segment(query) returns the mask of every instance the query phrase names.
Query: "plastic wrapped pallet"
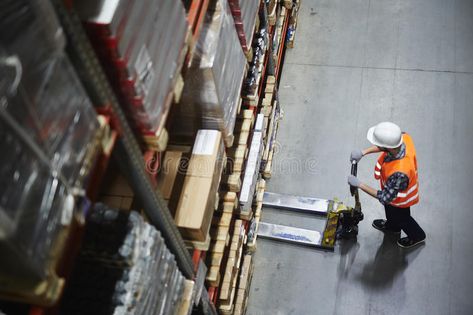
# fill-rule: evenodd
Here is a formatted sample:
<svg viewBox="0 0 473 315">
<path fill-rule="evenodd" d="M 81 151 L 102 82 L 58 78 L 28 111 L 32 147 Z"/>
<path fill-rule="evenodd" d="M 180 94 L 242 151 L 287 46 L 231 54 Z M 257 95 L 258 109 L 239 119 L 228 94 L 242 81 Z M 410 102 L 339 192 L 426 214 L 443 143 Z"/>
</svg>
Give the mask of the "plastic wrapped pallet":
<svg viewBox="0 0 473 315">
<path fill-rule="evenodd" d="M 240 42 L 245 53 L 249 52 L 251 47 L 252 39 L 255 30 L 256 21 L 261 0 L 228 0 L 235 23 L 236 28 Z"/>
<path fill-rule="evenodd" d="M 178 304 L 184 293 L 184 278 L 178 268 L 173 256 L 165 245 L 164 240 L 156 229 L 144 221 L 142 217 L 136 212 L 127 212 L 111 209 L 101 204 L 96 204 L 87 219 L 87 224 L 82 247 L 77 264 L 65 293 L 61 308 L 61 314 L 139 315 L 157 314 L 170 315 L 175 314 Z"/>
<path fill-rule="evenodd" d="M 7 110 L 21 126 L 38 143 L 48 156 L 54 168 L 72 185 L 79 175 L 82 163 L 91 142 L 98 128 L 96 114 L 72 66 L 64 53 L 64 40 L 60 26 L 48 1 L 16 1 L 10 0 L 2 14 L 0 25 L 2 29 L 9 29 L 16 36 L 10 36 L 6 33 L 0 33 L 0 67 L 6 75 L 1 77 L 6 87 L 4 94 Z M 33 52 L 31 46 L 37 47 Z"/>
<path fill-rule="evenodd" d="M 239 200 L 241 207 L 242 213 L 246 213 L 251 210 L 253 199 L 255 192 L 260 166 L 263 148 L 263 129 L 264 115 L 258 113 L 253 134 L 247 163 L 241 191 Z"/>
<path fill-rule="evenodd" d="M 21 72 L 23 73 L 22 82 L 28 91 L 29 96 L 34 101 L 38 92 L 41 90 L 49 70 L 51 60 L 58 56 L 63 54 L 63 50 L 65 45 L 65 38 L 61 28 L 49 1 L 41 0 L 3 0 L 0 12 L 0 43 L 18 58 L 21 62 Z"/>
<path fill-rule="evenodd" d="M 227 147 L 231 145 L 237 110 L 240 103 L 240 94 L 246 63 L 246 59 L 240 46 L 230 9 L 226 0 L 215 1 L 215 8 L 209 9 L 197 46 L 192 66 L 186 75 L 183 93 L 180 104 L 176 108 L 171 135 L 177 137 L 194 137 L 198 129 L 212 129 L 221 131 Z"/>
<path fill-rule="evenodd" d="M 172 97 L 172 91 L 178 75 L 178 71 L 183 61 L 183 54 L 189 27 L 187 22 L 185 10 L 181 1 L 171 1 L 149 0 L 138 1 L 122 0 L 107 0 L 101 1 L 88 0 L 74 2 L 74 4 L 84 22 L 90 38 L 109 77 L 127 112 L 140 132 L 153 134 L 159 131 L 163 125 Z"/>
<path fill-rule="evenodd" d="M 67 192 L 63 182 L 54 175 L 47 161 L 16 132 L 16 128 L 8 125 L 3 112 L 0 122 L 0 143 L 3 153 L 0 159 L 0 182 L 1 192 L 0 215 L 0 252 L 3 257 L 0 261 L 0 278 L 2 283 L 0 290 L 10 291 L 15 289 L 22 280 L 34 283 L 46 277 L 46 267 L 49 261 L 49 252 L 62 223 L 68 224 L 67 216 L 63 216 L 65 221 L 61 222 L 63 214 L 66 210 L 71 211 L 71 197 Z"/>
<path fill-rule="evenodd" d="M 59 231 L 70 223 L 75 200 L 70 193 L 71 187 L 82 184 L 86 157 L 93 147 L 98 125 L 96 114 L 68 59 L 64 54 L 64 36 L 48 0 L 21 1 L 11 0 L 3 2 L 0 14 L 0 87 L 1 118 L 0 129 L 0 144 L 5 153 L 0 158 L 0 252 L 4 259 L 0 259 L 0 292 L 7 294 L 17 290 L 16 295 L 36 294 L 32 288 L 50 275 L 54 249 Z"/>
</svg>

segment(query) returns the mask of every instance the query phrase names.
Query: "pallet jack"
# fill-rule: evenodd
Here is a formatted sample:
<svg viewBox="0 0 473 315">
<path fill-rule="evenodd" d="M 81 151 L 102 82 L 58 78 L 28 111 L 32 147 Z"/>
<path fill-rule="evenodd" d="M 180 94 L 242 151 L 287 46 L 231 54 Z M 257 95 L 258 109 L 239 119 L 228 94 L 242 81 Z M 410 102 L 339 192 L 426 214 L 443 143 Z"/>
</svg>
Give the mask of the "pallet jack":
<svg viewBox="0 0 473 315">
<path fill-rule="evenodd" d="M 356 238 L 358 231 L 358 223 L 363 220 L 363 215 L 359 198 L 358 188 L 350 186 L 351 195 L 355 197 L 355 207 L 350 207 L 344 204 L 337 199 L 330 200 L 308 197 L 303 197 L 265 192 L 263 200 L 263 206 L 292 211 L 310 213 L 319 216 L 324 216 L 327 218 L 324 230 L 322 232 L 275 224 L 260 222 L 257 234 L 259 237 L 315 247 L 327 250 L 334 250 L 335 243 L 337 239 L 347 239 Z M 357 163 L 355 160 L 351 166 L 351 174 L 357 177 Z"/>
</svg>

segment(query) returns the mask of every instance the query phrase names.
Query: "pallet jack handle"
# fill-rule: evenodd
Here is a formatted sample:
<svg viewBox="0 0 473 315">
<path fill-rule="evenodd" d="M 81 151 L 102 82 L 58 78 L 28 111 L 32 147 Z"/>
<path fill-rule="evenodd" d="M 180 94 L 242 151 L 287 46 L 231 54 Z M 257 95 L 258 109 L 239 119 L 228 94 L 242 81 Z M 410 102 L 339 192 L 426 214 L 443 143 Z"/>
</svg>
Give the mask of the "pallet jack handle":
<svg viewBox="0 0 473 315">
<path fill-rule="evenodd" d="M 355 210 L 361 211 L 361 204 L 359 198 L 359 193 L 358 188 L 350 185 L 350 189 L 351 195 L 355 197 Z M 357 161 L 352 161 L 351 170 L 351 175 L 356 176 L 357 176 L 357 165 L 358 165 Z"/>
<path fill-rule="evenodd" d="M 357 174 L 357 161 L 353 161 L 351 167 L 351 175 L 355 176 L 356 178 Z M 352 186 L 350 184 L 350 191 L 352 196 L 354 196 L 358 189 L 356 188 L 358 187 Z"/>
</svg>

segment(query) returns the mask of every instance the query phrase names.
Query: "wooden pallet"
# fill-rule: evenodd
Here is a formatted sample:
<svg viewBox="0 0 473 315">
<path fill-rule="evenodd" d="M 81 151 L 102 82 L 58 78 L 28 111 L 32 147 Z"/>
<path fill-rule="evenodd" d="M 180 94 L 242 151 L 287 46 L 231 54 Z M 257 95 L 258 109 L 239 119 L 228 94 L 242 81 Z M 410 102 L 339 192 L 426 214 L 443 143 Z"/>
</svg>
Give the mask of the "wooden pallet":
<svg viewBox="0 0 473 315">
<path fill-rule="evenodd" d="M 276 115 L 278 105 L 276 100 L 273 104 L 271 113 L 267 120 L 268 122 L 267 136 L 265 140 L 265 148 L 262 159 L 262 163 L 263 177 L 268 180 L 271 176 L 272 170 L 272 161 L 275 149 L 276 138 L 279 124 L 280 117 Z"/>
<path fill-rule="evenodd" d="M 291 0 L 283 0 L 283 3 L 287 10 L 288 8 L 288 10 L 291 9 L 293 6 L 293 1 Z"/>
<path fill-rule="evenodd" d="M 236 294 L 235 305 L 233 315 L 242 315 L 246 313 L 246 310 L 250 287 L 253 274 L 254 267 L 253 260 L 253 255 L 249 254 L 244 255 L 244 256 L 238 283 L 238 289 Z"/>
<path fill-rule="evenodd" d="M 256 195 L 254 208 L 255 208 L 254 218 L 254 222 L 255 226 L 253 238 L 250 242 L 250 239 L 247 244 L 247 250 L 253 253 L 256 249 L 256 244 L 257 234 L 259 223 L 261 218 L 261 214 L 263 203 L 263 198 L 266 187 L 266 182 L 264 179 L 260 179 L 257 185 Z"/>
<path fill-rule="evenodd" d="M 227 170 L 227 175 L 224 181 L 228 190 L 237 193 L 241 190 L 241 176 L 243 172 L 248 153 L 248 142 L 250 137 L 250 133 L 254 123 L 254 115 L 252 110 L 244 110 L 238 119 L 235 129 L 235 141 L 233 147 L 228 150 L 228 160 L 230 165 Z"/>
<path fill-rule="evenodd" d="M 192 248 L 195 250 L 205 251 L 209 250 L 209 249 L 211 241 L 210 231 L 207 235 L 206 240 L 202 242 L 196 241 L 186 240 L 184 241 L 187 248 Z"/>
<path fill-rule="evenodd" d="M 188 280 L 186 279 L 184 283 L 184 290 L 183 295 L 180 301 L 178 307 L 177 305 L 176 315 L 188 315 L 192 313 L 193 297 L 194 285 L 195 285 L 194 281 Z"/>
<path fill-rule="evenodd" d="M 59 266 L 68 246 L 71 246 L 71 235 L 74 231 L 73 226 L 79 227 L 82 224 L 72 214 L 71 222 L 65 225 L 60 228 L 48 254 L 48 261 L 45 272 L 45 277 L 40 280 L 23 280 L 15 278 L 0 278 L 1 286 L 0 295 L 0 299 L 17 302 L 24 304 L 29 304 L 48 307 L 54 305 L 61 297 L 65 284 L 65 279 L 60 277 L 57 272 Z"/>
<path fill-rule="evenodd" d="M 267 77 L 267 79 L 264 97 L 260 107 L 260 111 L 264 116 L 264 131 L 263 135 L 264 143 L 264 147 L 263 156 L 261 162 L 261 166 L 264 178 L 271 178 L 272 158 L 274 151 L 274 146 L 279 118 L 277 115 L 278 104 L 276 99 L 274 96 L 277 92 L 276 86 L 277 82 L 276 77 L 271 75 Z"/>
<path fill-rule="evenodd" d="M 210 235 L 211 237 L 211 244 L 209 252 L 209 257 L 208 265 L 210 266 L 206 277 L 206 281 L 209 286 L 218 287 L 220 283 L 221 273 L 221 269 L 225 254 L 225 252 L 230 242 L 230 237 L 229 233 L 230 229 L 233 224 L 233 214 L 235 209 L 238 204 L 236 192 L 229 192 L 222 194 L 218 210 L 213 219 Z"/>
<path fill-rule="evenodd" d="M 265 139 L 265 149 L 263 153 L 262 162 L 263 177 L 266 179 L 270 178 L 272 174 L 272 162 L 275 149 L 275 144 L 279 123 L 280 117 L 276 115 L 278 106 L 277 101 L 274 101 L 271 105 L 271 111 L 268 117 L 265 117 L 265 125 L 267 122 L 267 128 L 266 132 L 267 135 Z"/>
<path fill-rule="evenodd" d="M 268 159 L 265 167 L 263 173 L 263 178 L 267 180 L 271 178 L 272 174 L 272 167 L 274 152 L 274 147 L 273 145 L 273 149 L 270 150 Z"/>
<path fill-rule="evenodd" d="M 244 246 L 246 242 L 246 233 L 243 221 L 241 220 L 236 220 L 231 241 L 230 249 L 220 289 L 219 302 L 219 310 L 221 314 L 226 315 L 232 314 L 234 309 L 234 301 L 236 296 L 238 275 L 239 273 Z"/>
<path fill-rule="evenodd" d="M 264 97 L 260 107 L 260 111 L 264 116 L 264 127 L 263 138 L 265 141 L 265 150 L 269 149 L 268 148 L 268 135 L 270 135 L 268 129 L 272 121 L 272 117 L 274 116 L 275 108 L 274 104 L 275 102 L 274 96 L 276 92 L 276 78 L 270 74 L 267 79 Z M 263 158 L 263 163 L 265 161 Z"/>
</svg>

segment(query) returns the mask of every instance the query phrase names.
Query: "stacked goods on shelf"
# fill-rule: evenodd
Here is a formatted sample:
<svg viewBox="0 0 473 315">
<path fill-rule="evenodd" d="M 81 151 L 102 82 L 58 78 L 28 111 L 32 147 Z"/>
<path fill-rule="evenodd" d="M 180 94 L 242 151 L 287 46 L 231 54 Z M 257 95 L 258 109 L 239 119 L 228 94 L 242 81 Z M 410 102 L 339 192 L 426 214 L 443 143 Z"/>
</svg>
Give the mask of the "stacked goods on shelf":
<svg viewBox="0 0 473 315">
<path fill-rule="evenodd" d="M 271 177 L 272 161 L 276 142 L 276 138 L 279 122 L 281 118 L 281 111 L 279 105 L 278 96 L 276 86 L 276 78 L 273 76 L 268 76 L 266 81 L 265 96 L 262 102 L 260 111 L 264 114 L 264 138 L 265 148 L 261 163 L 261 170 L 263 173 L 264 178 L 268 179 Z"/>
<path fill-rule="evenodd" d="M 282 57 L 285 45 L 285 38 L 287 33 L 288 19 L 288 10 L 285 6 L 281 6 L 278 11 L 279 12 L 276 23 L 275 27 L 275 31 L 273 35 L 272 46 L 272 62 L 274 62 L 275 67 L 274 74 L 279 81 L 280 69 L 282 61 Z"/>
<path fill-rule="evenodd" d="M 237 121 L 235 129 L 235 140 L 233 146 L 228 151 L 228 162 L 226 172 L 226 181 L 227 189 L 232 192 L 239 193 L 241 189 L 243 171 L 249 150 L 248 145 L 251 130 L 254 124 L 254 114 L 252 110 L 244 110 Z"/>
<path fill-rule="evenodd" d="M 235 142 L 228 152 L 228 159 L 226 178 L 221 188 L 236 194 L 223 193 L 224 204 L 221 211 L 215 215 L 211 231 L 212 244 L 207 261 L 210 266 L 206 280 L 217 298 L 220 314 L 245 314 L 252 273 L 252 251 L 256 250 L 256 235 L 261 214 L 263 197 L 267 182 L 260 175 L 269 179 L 275 145 L 275 139 L 281 112 L 279 106 L 277 92 L 279 69 L 284 49 L 284 36 L 288 23 L 288 12 L 281 2 L 268 3 L 268 6 L 264 2 L 260 14 L 260 26 L 255 32 L 255 37 L 253 41 L 254 57 L 250 62 L 250 69 L 242 91 L 245 107 L 237 121 L 235 129 Z M 267 6 L 273 9 L 275 17 L 274 26 L 268 25 Z M 245 227 L 241 238 L 237 238 L 228 232 L 243 226 Z M 237 241 L 247 239 L 246 243 L 242 241 L 243 245 Z M 232 202 L 238 202 L 236 209 Z M 279 57 L 273 60 L 273 55 Z"/>
<path fill-rule="evenodd" d="M 180 77 L 180 72 L 186 53 L 186 43 L 189 29 L 184 8 L 181 1 L 167 1 L 163 3 L 157 0 L 134 1 L 120 0 L 108 0 L 100 1 L 89 0 L 74 2 L 99 57 L 117 94 L 138 130 L 145 135 L 144 140 L 150 148 L 162 150 L 165 146 L 159 138 L 166 138 L 167 132 L 163 129 L 173 97 L 173 91 L 176 83 Z"/>
<path fill-rule="evenodd" d="M 275 13 L 274 19 L 276 26 L 270 30 L 275 30 L 274 34 L 270 31 L 272 37 L 270 50 L 272 58 L 269 61 L 267 75 L 264 79 L 264 96 L 259 106 L 259 110 L 260 114 L 264 115 L 264 123 L 262 128 L 264 149 L 261 160 L 260 171 L 264 179 L 270 179 L 272 172 L 272 161 L 276 146 L 276 139 L 279 123 L 282 117 L 282 113 L 279 102 L 278 93 L 278 83 L 281 73 L 280 69 L 285 46 L 284 43 L 284 35 L 287 31 L 288 23 L 288 13 L 286 9 L 288 6 L 288 2 L 284 2 L 284 6 L 278 6 L 278 2 L 272 3 L 267 0 L 269 8 L 273 5 L 272 9 Z M 256 239 L 258 227 L 261 216 L 262 205 L 266 182 L 261 178 L 257 184 L 256 188 L 255 205 L 254 203 L 255 210 L 254 217 L 251 222 L 248 235 L 248 250 L 252 251 L 256 250 Z"/>
<path fill-rule="evenodd" d="M 228 165 L 234 169 L 229 178 L 236 176 L 241 180 L 241 174 L 244 173 L 243 184 L 236 185 L 229 181 L 221 187 L 235 191 L 222 192 L 221 202 L 219 210 L 214 216 L 211 232 L 212 243 L 207 261 L 210 267 L 206 279 L 207 284 L 218 291 L 219 305 L 221 314 L 230 314 L 234 311 L 241 315 L 245 310 L 247 294 L 251 278 L 244 268 L 240 270 L 241 260 L 246 248 L 247 229 L 248 221 L 252 215 L 252 208 L 254 189 L 260 190 L 260 183 L 265 180 L 258 181 L 258 186 L 254 186 L 253 180 L 257 180 L 259 172 L 258 159 L 261 159 L 262 151 L 262 136 L 263 114 L 258 115 L 257 122 L 253 128 L 254 117 L 252 110 L 244 110 L 239 125 L 240 132 L 236 134 L 237 139 L 242 139 L 243 147 L 236 142 L 230 152 L 234 150 L 243 152 L 248 150 L 248 161 L 244 163 L 246 159 L 244 154 L 230 153 Z M 243 197 L 247 196 L 248 201 L 242 203 L 236 195 L 242 189 Z M 234 221 L 234 214 L 238 214 L 242 219 Z M 251 144 L 248 149 L 248 140 L 253 133 Z M 245 213 L 241 211 L 249 207 Z M 232 234 L 228 233 L 233 230 Z"/>
<path fill-rule="evenodd" d="M 62 285 L 50 270 L 57 260 L 55 248 L 63 246 L 58 243 L 59 236 L 64 226 L 69 224 L 74 206 L 74 199 L 70 193 L 68 186 L 62 179 L 57 177 L 50 164 L 44 159 L 45 155 L 36 151 L 37 146 L 30 146 L 27 138 L 16 133 L 20 126 L 9 125 L 2 112 L 0 127 L 0 142 L 5 152 L 2 156 L 0 172 L 1 178 L 0 238 L 0 249 L 2 256 L 0 263 L 0 296 L 15 297 L 21 300 L 29 301 L 30 294 L 34 302 L 45 304 L 52 303 L 59 293 L 55 287 Z M 48 290 L 40 290 L 44 283 L 48 284 Z M 36 295 L 35 290 L 40 291 Z"/>
<path fill-rule="evenodd" d="M 239 39 L 244 52 L 248 54 L 250 51 L 252 39 L 254 32 L 255 26 L 257 23 L 258 10 L 260 5 L 260 0 L 228 0 L 234 20 Z"/>
<path fill-rule="evenodd" d="M 265 3 L 267 8 L 268 15 L 268 19 L 269 25 L 273 26 L 276 24 L 277 14 L 277 10 L 279 2 L 278 0 L 264 0 Z"/>
<path fill-rule="evenodd" d="M 264 147 L 263 144 L 263 132 L 264 114 L 258 114 L 254 128 L 246 166 L 245 174 L 243 180 L 239 201 L 240 205 L 240 217 L 246 220 L 250 220 L 253 214 L 252 205 L 259 173 L 261 160 Z"/>
<path fill-rule="evenodd" d="M 289 22 L 287 37 L 287 47 L 289 48 L 293 48 L 294 46 L 295 35 L 297 27 L 297 22 L 300 6 L 300 1 L 302 0 L 293 0 L 292 5 L 292 9 Z"/>
<path fill-rule="evenodd" d="M 198 242 L 202 243 L 207 250 L 210 243 L 209 232 L 213 214 L 218 200 L 217 193 L 226 157 L 221 132 L 214 130 L 199 130 L 197 134 L 179 199 L 176 210 L 175 217 L 176 224 L 184 238 L 189 241 Z"/>
<path fill-rule="evenodd" d="M 61 314 L 98 314 L 103 315 L 112 314 L 116 315 L 123 314 L 147 315 L 152 314 L 174 314 L 184 300 L 185 279 L 178 268 L 175 259 L 166 246 L 161 234 L 153 227 L 144 221 L 137 212 L 123 212 L 109 208 L 102 204 L 96 204 L 93 210 L 88 215 L 83 244 L 72 275 L 65 292 L 61 307 Z"/>
<path fill-rule="evenodd" d="M 246 307 L 253 269 L 251 252 L 256 251 L 256 236 L 261 215 L 264 194 L 266 187 L 266 181 L 260 177 L 268 178 L 271 176 L 272 158 L 275 148 L 275 141 L 281 113 L 277 93 L 277 89 L 285 45 L 284 38 L 287 30 L 290 11 L 284 6 L 287 2 L 266 1 L 263 5 L 261 24 L 262 34 L 266 33 L 269 38 L 267 40 L 257 32 L 254 42 L 259 40 L 268 47 L 261 50 L 266 53 L 257 59 L 262 61 L 255 72 L 261 77 L 254 79 L 247 79 L 243 92 L 246 109 L 242 115 L 248 114 L 248 118 L 256 114 L 256 122 L 250 130 L 249 135 L 245 134 L 246 128 L 242 127 L 240 132 L 245 140 L 245 146 L 234 146 L 228 155 L 236 160 L 232 161 L 237 170 L 242 165 L 241 173 L 232 173 L 228 176 L 227 185 L 229 189 L 238 193 L 238 206 L 239 216 L 244 222 L 247 240 L 243 250 L 243 257 L 238 255 L 238 251 L 234 252 L 225 250 L 222 261 L 219 255 L 212 253 L 212 262 L 221 262 L 220 269 L 211 267 L 207 280 L 212 276 L 215 281 L 215 272 L 221 272 L 223 278 L 209 284 L 220 287 L 219 302 L 219 309 L 222 314 L 242 314 L 246 313 Z M 224 239 L 226 230 L 222 228 L 224 219 L 220 219 L 216 225 L 218 229 L 217 237 Z M 267 26 L 266 8 L 270 9 L 274 17 L 273 26 Z M 234 257 L 233 261 L 225 257 Z M 236 220 L 235 225 L 241 224 Z M 246 143 L 250 138 L 250 145 Z M 230 218 L 230 225 L 234 224 Z"/>
<path fill-rule="evenodd" d="M 255 211 L 253 219 L 251 221 L 248 231 L 248 236 L 247 247 L 248 251 L 254 252 L 256 250 L 256 246 L 257 232 L 259 224 L 261 217 L 261 212 L 262 210 L 264 193 L 266 188 L 266 183 L 264 179 L 260 179 L 257 184 L 256 190 L 255 205 Z"/>
<path fill-rule="evenodd" d="M 246 77 L 244 81 L 242 92 L 243 98 L 248 102 L 250 106 L 257 106 L 259 99 L 259 95 L 261 83 L 264 79 L 265 72 L 264 69 L 267 58 L 267 52 L 269 45 L 269 32 L 267 20 L 266 10 L 262 9 L 259 15 L 261 17 L 259 18 L 260 24 L 258 29 L 254 36 L 252 44 L 253 55 L 251 61 L 249 62 L 249 66 Z"/>
<path fill-rule="evenodd" d="M 244 174 L 247 155 L 248 155 L 248 143 L 254 122 L 253 110 L 244 110 L 240 115 L 237 121 L 235 129 L 235 140 L 233 145 L 228 151 L 227 165 L 225 171 L 226 176 L 221 186 L 220 199 L 220 204 L 218 210 L 215 214 L 213 219 L 210 236 L 212 240 L 207 261 L 209 268 L 206 279 L 207 284 L 212 287 L 218 288 L 222 280 L 221 276 L 224 272 L 226 257 L 228 257 L 230 238 L 229 232 L 234 224 L 234 214 L 240 214 L 240 207 L 237 194 L 240 193 L 242 182 L 242 174 Z"/>
<path fill-rule="evenodd" d="M 49 1 L 13 1 L 4 1 L 0 15 L 0 28 L 9 32 L 0 32 L 0 97 L 2 105 L 0 112 L 0 140 L 4 153 L 1 158 L 0 177 L 0 251 L 2 255 L 0 262 L 0 295 L 9 299 L 40 304 L 51 304 L 60 296 L 63 282 L 54 271 L 62 250 L 75 207 L 73 192 L 75 188 L 82 189 L 89 174 L 99 142 L 99 125 L 97 116 L 64 51 L 65 40 Z"/>
<path fill-rule="evenodd" d="M 241 103 L 240 94 L 246 63 L 246 59 L 241 48 L 238 44 L 238 38 L 230 9 L 226 0 L 216 0 L 210 5 L 196 49 L 191 67 L 187 72 L 185 79 L 185 84 L 180 103 L 173 108 L 173 114 L 171 136 L 177 139 L 186 139 L 193 138 L 198 129 L 212 129 L 221 131 L 226 146 L 231 147 L 236 116 Z"/>
</svg>

